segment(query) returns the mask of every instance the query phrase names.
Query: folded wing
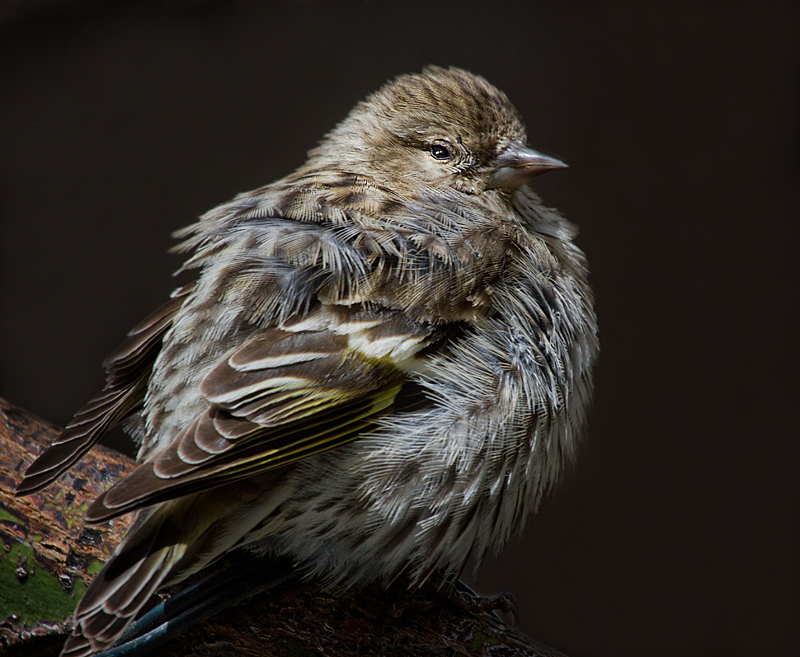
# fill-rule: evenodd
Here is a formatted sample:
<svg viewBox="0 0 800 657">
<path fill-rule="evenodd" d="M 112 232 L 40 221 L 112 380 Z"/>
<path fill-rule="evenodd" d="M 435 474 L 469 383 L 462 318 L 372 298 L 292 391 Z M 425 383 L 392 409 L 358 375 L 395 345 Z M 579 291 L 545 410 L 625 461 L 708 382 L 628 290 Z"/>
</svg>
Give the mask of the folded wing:
<svg viewBox="0 0 800 657">
<path fill-rule="evenodd" d="M 99 497 L 87 512 L 87 522 L 101 522 L 132 510 L 270 470 L 349 442 L 371 429 L 376 418 L 389 412 L 420 352 L 436 340 L 440 332 L 434 327 L 411 321 L 398 312 L 324 306 L 295 324 L 257 330 L 241 345 L 227 353 L 205 377 L 199 390 L 209 402 L 207 409 L 181 429 L 168 445 Z"/>
</svg>

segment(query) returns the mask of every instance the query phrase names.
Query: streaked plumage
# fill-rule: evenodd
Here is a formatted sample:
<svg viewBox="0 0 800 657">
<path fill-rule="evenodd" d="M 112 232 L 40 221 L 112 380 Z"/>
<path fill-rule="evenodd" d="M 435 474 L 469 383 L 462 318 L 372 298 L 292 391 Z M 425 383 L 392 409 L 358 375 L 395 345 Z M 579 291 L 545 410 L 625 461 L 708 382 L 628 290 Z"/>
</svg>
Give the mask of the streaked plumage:
<svg viewBox="0 0 800 657">
<path fill-rule="evenodd" d="M 133 330 L 128 340 L 107 360 L 107 387 L 78 413 L 59 440 L 30 467 L 19 493 L 38 491 L 76 462 L 107 429 L 121 422 L 140 440 L 139 467 L 100 496 L 87 512 L 88 522 L 101 522 L 132 510 L 140 514 L 124 542 L 81 600 L 64 655 L 85 656 L 110 645 L 157 587 L 180 581 L 236 546 L 294 558 L 303 571 L 332 582 L 388 581 L 404 573 L 417 585 L 436 569 L 452 576 L 517 530 L 575 453 L 591 393 L 591 371 L 597 352 L 596 326 L 584 257 L 573 243 L 574 228 L 556 212 L 544 206 L 524 182 L 559 163 L 524 148 L 525 128 L 507 98 L 481 78 L 456 69 L 427 68 L 422 74 L 400 77 L 357 106 L 292 175 L 215 208 L 179 235 L 195 280 Z"/>
</svg>

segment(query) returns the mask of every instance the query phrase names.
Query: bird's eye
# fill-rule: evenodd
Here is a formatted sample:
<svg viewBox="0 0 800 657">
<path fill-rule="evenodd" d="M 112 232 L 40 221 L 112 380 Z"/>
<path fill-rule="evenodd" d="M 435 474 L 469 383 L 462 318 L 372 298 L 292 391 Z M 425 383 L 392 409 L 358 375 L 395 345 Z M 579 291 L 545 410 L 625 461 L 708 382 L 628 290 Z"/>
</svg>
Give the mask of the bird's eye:
<svg viewBox="0 0 800 657">
<path fill-rule="evenodd" d="M 448 144 L 440 142 L 438 142 L 431 145 L 429 150 L 431 154 L 435 159 L 440 160 L 446 160 L 451 158 L 452 154 Z"/>
</svg>

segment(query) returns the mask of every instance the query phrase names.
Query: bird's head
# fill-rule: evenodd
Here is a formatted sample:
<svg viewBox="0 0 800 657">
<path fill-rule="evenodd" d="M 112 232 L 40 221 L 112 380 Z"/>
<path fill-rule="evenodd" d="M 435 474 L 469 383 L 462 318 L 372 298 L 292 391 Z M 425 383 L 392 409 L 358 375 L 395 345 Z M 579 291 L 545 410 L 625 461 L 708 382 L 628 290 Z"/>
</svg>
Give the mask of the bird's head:
<svg viewBox="0 0 800 657">
<path fill-rule="evenodd" d="M 329 166 L 368 176 L 398 192 L 412 197 L 432 189 L 455 190 L 469 194 L 480 194 L 489 189 L 515 190 L 535 176 L 566 164 L 527 148 L 525 128 L 518 112 L 503 93 L 479 76 L 454 68 L 426 67 L 421 74 L 403 75 L 390 82 L 355 107 L 344 121 L 337 126 L 310 155 L 311 166 Z"/>
</svg>

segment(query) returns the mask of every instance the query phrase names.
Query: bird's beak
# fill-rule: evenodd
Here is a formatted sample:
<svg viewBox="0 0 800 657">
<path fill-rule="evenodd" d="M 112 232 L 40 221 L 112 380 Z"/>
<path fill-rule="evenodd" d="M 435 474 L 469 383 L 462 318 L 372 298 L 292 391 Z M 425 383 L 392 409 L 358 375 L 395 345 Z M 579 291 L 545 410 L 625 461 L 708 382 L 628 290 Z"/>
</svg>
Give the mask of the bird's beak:
<svg viewBox="0 0 800 657">
<path fill-rule="evenodd" d="M 490 175 L 485 189 L 494 189 L 498 188 L 515 190 L 520 187 L 534 177 L 554 169 L 568 167 L 564 162 L 544 155 L 518 143 L 511 143 L 495 160 L 495 171 Z"/>
</svg>

